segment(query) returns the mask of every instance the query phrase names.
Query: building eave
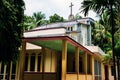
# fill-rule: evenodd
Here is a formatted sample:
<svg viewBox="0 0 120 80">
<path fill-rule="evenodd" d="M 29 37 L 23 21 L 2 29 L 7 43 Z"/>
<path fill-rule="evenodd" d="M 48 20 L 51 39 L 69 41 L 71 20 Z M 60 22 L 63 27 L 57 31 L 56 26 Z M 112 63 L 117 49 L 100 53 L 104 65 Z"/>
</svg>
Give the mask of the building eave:
<svg viewBox="0 0 120 80">
<path fill-rule="evenodd" d="M 26 37 L 28 38 L 24 37 L 23 36 L 22 40 L 28 42 L 32 43 L 30 42 L 41 41 L 45 41 L 58 40 L 62 40 L 60 41 L 64 40 L 68 40 L 66 41 L 75 47 L 79 47 L 79 49 L 83 51 L 88 53 L 88 54 L 92 55 L 95 54 L 80 44 L 76 42 L 76 41 L 71 38 L 67 36 L 53 36 L 51 37 L 28 37 L 30 38 Z"/>
</svg>

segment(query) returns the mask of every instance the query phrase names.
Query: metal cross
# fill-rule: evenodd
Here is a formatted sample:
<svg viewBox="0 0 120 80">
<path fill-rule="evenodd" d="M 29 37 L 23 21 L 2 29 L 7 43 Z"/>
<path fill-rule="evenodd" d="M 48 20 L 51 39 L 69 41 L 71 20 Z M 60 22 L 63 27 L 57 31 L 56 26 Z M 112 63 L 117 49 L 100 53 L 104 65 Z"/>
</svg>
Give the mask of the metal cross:
<svg viewBox="0 0 120 80">
<path fill-rule="evenodd" d="M 71 13 L 72 16 L 72 6 L 74 6 L 72 3 L 72 1 L 70 6 L 69 6 L 71 9 L 70 13 Z"/>
</svg>

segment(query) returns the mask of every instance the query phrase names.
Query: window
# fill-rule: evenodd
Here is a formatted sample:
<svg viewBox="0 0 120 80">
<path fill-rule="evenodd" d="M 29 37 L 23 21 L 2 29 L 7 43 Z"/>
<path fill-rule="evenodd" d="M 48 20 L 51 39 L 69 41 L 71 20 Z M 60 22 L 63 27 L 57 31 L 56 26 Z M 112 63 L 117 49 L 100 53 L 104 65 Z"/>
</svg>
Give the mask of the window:
<svg viewBox="0 0 120 80">
<path fill-rule="evenodd" d="M 70 31 L 70 27 L 68 27 L 68 31 Z"/>
<path fill-rule="evenodd" d="M 87 26 L 87 45 L 91 45 L 91 35 L 90 26 Z"/>
<path fill-rule="evenodd" d="M 100 62 L 96 60 L 94 60 L 94 69 L 95 73 L 94 71 L 95 76 L 95 80 L 101 80 L 101 62 Z"/>
<path fill-rule="evenodd" d="M 73 27 L 71 27 L 71 31 L 73 31 Z"/>
<path fill-rule="evenodd" d="M 40 68 L 41 61 L 41 57 L 39 53 L 38 58 L 38 64 L 37 71 L 41 71 L 40 70 L 41 66 Z"/>
<path fill-rule="evenodd" d="M 93 73 L 91 71 L 91 55 L 87 55 L 87 66 L 88 64 L 87 69 L 87 73 L 89 74 Z"/>
<path fill-rule="evenodd" d="M 15 80 L 16 72 L 17 68 L 16 70 L 16 64 L 13 64 L 11 61 L 11 67 L 8 67 L 9 66 L 1 62 L 0 63 L 0 71 L 1 69 L 0 75 L 0 79 L 2 80 L 6 80 L 7 78 L 8 68 L 10 69 L 11 73 L 10 72 L 11 80 Z"/>
<path fill-rule="evenodd" d="M 25 61 L 24 71 L 27 71 L 28 63 L 28 54 L 26 54 Z"/>
<path fill-rule="evenodd" d="M 27 72 L 31 71 L 35 71 L 33 72 L 39 71 L 40 73 L 40 69 L 41 65 L 40 66 L 41 62 L 41 53 L 31 53 L 33 54 L 29 53 L 26 53 L 25 64 L 24 71 L 29 71 Z"/>
<path fill-rule="evenodd" d="M 67 26 L 67 31 L 73 31 L 73 26 L 69 26 L 68 28 Z"/>
<path fill-rule="evenodd" d="M 79 57 L 79 71 L 80 73 L 84 73 L 83 70 L 83 66 L 82 57 Z"/>
<path fill-rule="evenodd" d="M 31 56 L 30 67 L 30 71 L 34 71 L 35 67 L 35 57 L 34 52 Z"/>
<path fill-rule="evenodd" d="M 10 78 L 15 79 L 16 68 L 16 64 L 13 63 L 12 66 L 12 76 L 11 74 L 12 77 Z"/>
<path fill-rule="evenodd" d="M 67 72 L 75 72 L 75 54 L 70 54 L 68 55 L 67 56 Z"/>
</svg>

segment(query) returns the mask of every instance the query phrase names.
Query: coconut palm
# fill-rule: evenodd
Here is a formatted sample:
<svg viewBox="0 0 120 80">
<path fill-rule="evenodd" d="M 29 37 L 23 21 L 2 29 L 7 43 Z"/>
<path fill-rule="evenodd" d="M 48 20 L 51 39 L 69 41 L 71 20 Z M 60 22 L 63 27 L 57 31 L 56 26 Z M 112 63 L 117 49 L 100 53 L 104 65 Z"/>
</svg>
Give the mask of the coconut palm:
<svg viewBox="0 0 120 80">
<path fill-rule="evenodd" d="M 109 20 L 111 16 L 109 16 L 110 11 L 109 13 L 109 11 L 105 11 L 104 13 L 100 15 L 100 18 L 99 23 L 103 25 L 105 29 L 111 33 L 112 33 L 111 30 L 110 23 L 109 25 Z M 114 16 L 115 17 L 114 20 L 115 18 L 114 22 L 115 20 L 114 25 L 115 25 L 114 29 L 115 31 L 113 32 L 115 32 L 119 29 L 118 24 L 118 19 L 115 19 L 118 17 Z M 113 12 L 116 16 L 116 12 L 113 11 Z"/>
<path fill-rule="evenodd" d="M 36 26 L 35 23 L 34 19 L 30 16 L 24 15 L 24 31 L 26 31 L 31 29 L 35 27 Z"/>
<path fill-rule="evenodd" d="M 93 27 L 92 28 L 92 42 L 94 45 L 98 45 L 105 53 L 107 53 L 111 52 L 111 46 L 113 46 L 109 43 L 112 43 L 111 36 L 110 32 L 107 31 L 104 26 L 99 23 L 100 22 L 95 22 L 95 26 Z M 104 46 L 103 44 L 104 42 Z"/>
<path fill-rule="evenodd" d="M 35 14 L 34 12 L 32 17 L 34 20 L 33 21 L 35 25 L 35 27 L 37 27 L 43 24 L 44 24 L 43 21 L 45 18 L 45 14 L 44 14 L 41 12 L 36 12 Z"/>
<path fill-rule="evenodd" d="M 114 80 L 116 80 L 116 73 L 115 60 L 115 56 L 114 51 L 115 53 L 114 48 L 114 44 L 115 46 L 114 39 L 114 35 L 115 31 L 114 27 L 115 25 L 115 21 L 117 18 L 118 13 L 118 9 L 120 2 L 119 4 L 119 0 L 84 0 L 82 3 L 82 4 L 81 8 L 83 13 L 84 13 L 85 16 L 88 14 L 89 10 L 93 10 L 95 12 L 100 15 L 106 11 L 108 11 L 108 15 L 106 16 L 110 16 L 108 20 L 109 23 L 111 28 L 112 38 L 112 51 L 113 55 L 112 53 L 113 58 L 114 68 Z"/>
</svg>

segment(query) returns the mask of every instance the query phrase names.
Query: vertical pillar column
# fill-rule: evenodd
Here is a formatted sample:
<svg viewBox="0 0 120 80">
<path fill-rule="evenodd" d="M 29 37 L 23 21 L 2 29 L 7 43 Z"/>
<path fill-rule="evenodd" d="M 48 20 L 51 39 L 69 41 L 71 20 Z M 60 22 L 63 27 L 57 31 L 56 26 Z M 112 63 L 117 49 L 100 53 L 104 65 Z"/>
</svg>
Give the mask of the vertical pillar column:
<svg viewBox="0 0 120 80">
<path fill-rule="evenodd" d="M 85 51 L 84 56 L 84 71 L 86 80 L 87 80 L 87 65 L 88 67 L 87 62 L 87 53 Z"/>
<path fill-rule="evenodd" d="M 67 61 L 67 40 L 63 40 L 62 43 L 62 69 L 61 78 L 62 76 L 61 80 L 66 80 L 66 69 L 67 71 L 66 67 L 67 63 L 66 65 Z"/>
<path fill-rule="evenodd" d="M 17 64 L 18 67 L 17 72 L 17 79 L 15 80 L 20 80 L 20 59 Z M 20 53 L 21 53 L 21 52 L 20 51 Z"/>
<path fill-rule="evenodd" d="M 28 62 L 27 67 L 27 71 L 30 72 L 30 68 L 31 62 L 30 64 L 31 60 L 31 56 L 29 52 L 28 57 Z"/>
<path fill-rule="evenodd" d="M 101 63 L 100 67 L 101 65 L 101 71 L 100 72 L 101 74 L 100 75 L 102 80 L 103 80 L 103 73 L 101 72 L 105 72 L 103 70 L 103 66 L 102 59 L 100 63 Z"/>
<path fill-rule="evenodd" d="M 0 74 L 1 74 L 2 62 L 0 62 Z"/>
<path fill-rule="evenodd" d="M 40 72 L 44 72 L 44 59 L 45 49 L 46 48 L 42 47 L 41 58 L 41 62 L 40 66 L 41 64 L 40 71 Z"/>
<path fill-rule="evenodd" d="M 20 63 L 20 77 L 19 75 L 20 80 L 24 80 L 24 65 L 25 61 L 26 49 L 26 41 L 22 41 L 22 50 Z"/>
<path fill-rule="evenodd" d="M 91 59 L 91 65 L 92 71 L 91 69 L 92 73 L 92 80 L 94 80 L 94 58 L 92 54 Z"/>
<path fill-rule="evenodd" d="M 77 80 L 79 80 L 79 49 L 80 48 L 76 47 L 75 58 L 75 68 L 77 69 L 75 69 L 77 73 Z"/>
<path fill-rule="evenodd" d="M 36 52 L 35 59 L 35 72 L 37 72 L 38 66 L 38 54 Z"/>
<path fill-rule="evenodd" d="M 3 80 L 5 80 L 6 76 L 6 73 L 7 65 L 4 65 L 4 71 L 3 76 Z"/>
<path fill-rule="evenodd" d="M 45 49 L 46 48 L 42 47 L 42 58 L 41 62 L 42 66 L 41 64 L 42 76 L 42 80 L 44 80 L 44 75 L 45 69 L 44 71 L 45 64 L 44 66 L 45 58 Z"/>
<path fill-rule="evenodd" d="M 12 61 L 10 64 L 10 74 L 9 79 L 11 80 L 12 72 Z"/>
</svg>

